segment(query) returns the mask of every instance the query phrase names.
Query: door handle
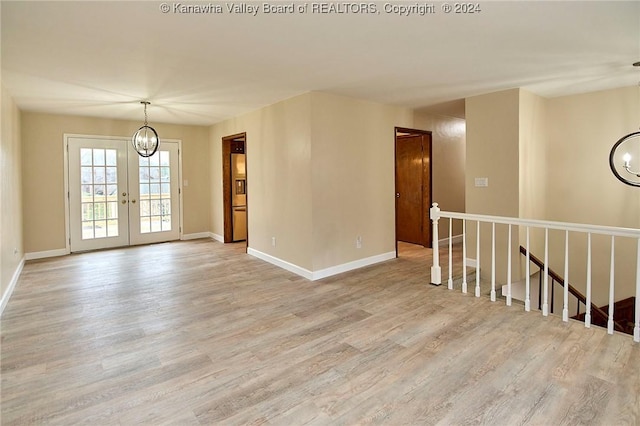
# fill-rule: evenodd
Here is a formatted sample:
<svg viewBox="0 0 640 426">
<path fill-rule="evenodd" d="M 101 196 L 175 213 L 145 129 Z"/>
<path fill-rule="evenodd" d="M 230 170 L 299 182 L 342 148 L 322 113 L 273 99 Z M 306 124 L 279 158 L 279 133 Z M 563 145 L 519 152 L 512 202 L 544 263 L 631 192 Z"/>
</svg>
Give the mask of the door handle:
<svg viewBox="0 0 640 426">
<path fill-rule="evenodd" d="M 123 197 L 127 195 L 126 191 L 125 193 L 124 191 L 122 194 Z"/>
<path fill-rule="evenodd" d="M 400 194 L 398 191 L 396 194 L 396 198 L 400 198 Z"/>
<path fill-rule="evenodd" d="M 121 200 L 123 201 L 120 203 L 125 204 L 127 203 L 127 200 Z"/>
<path fill-rule="evenodd" d="M 130 201 L 132 202 L 131 203 L 135 204 L 136 202 L 136 200 L 134 199 Z"/>
</svg>

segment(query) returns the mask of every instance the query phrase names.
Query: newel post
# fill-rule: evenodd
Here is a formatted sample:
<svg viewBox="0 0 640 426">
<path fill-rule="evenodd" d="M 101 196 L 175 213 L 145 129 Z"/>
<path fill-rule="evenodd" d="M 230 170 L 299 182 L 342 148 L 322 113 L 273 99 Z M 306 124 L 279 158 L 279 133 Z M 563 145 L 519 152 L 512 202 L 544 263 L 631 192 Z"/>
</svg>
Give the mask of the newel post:
<svg viewBox="0 0 640 426">
<path fill-rule="evenodd" d="M 430 212 L 430 217 L 432 221 L 433 225 L 432 253 L 431 281 L 431 285 L 441 285 L 441 268 L 439 262 L 439 248 L 438 244 L 439 240 L 438 231 L 438 223 L 440 216 L 440 208 L 438 207 L 438 203 L 433 203 Z"/>
</svg>

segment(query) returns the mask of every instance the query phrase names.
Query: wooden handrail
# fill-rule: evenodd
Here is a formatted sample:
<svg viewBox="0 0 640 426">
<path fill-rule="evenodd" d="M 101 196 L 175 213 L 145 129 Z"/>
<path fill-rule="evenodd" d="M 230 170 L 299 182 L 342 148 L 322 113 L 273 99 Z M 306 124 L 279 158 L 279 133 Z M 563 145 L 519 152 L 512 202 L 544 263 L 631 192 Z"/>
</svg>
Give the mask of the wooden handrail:
<svg viewBox="0 0 640 426">
<path fill-rule="evenodd" d="M 548 270 L 548 275 L 554 280 L 559 283 L 563 288 L 566 284 L 568 288 L 568 292 L 578 299 L 578 301 L 587 306 L 586 298 L 583 294 L 570 284 L 565 282 L 563 278 L 550 268 Z M 605 322 L 608 321 L 608 314 L 591 302 L 591 312 Z M 529 252 L 530 261 L 540 268 L 543 272 L 545 268 L 545 263 Z M 614 321 L 614 326 L 617 331 L 625 331 L 624 327 L 616 321 Z M 525 256 L 527 256 L 527 252 L 526 247 L 520 246 L 520 253 Z"/>
</svg>

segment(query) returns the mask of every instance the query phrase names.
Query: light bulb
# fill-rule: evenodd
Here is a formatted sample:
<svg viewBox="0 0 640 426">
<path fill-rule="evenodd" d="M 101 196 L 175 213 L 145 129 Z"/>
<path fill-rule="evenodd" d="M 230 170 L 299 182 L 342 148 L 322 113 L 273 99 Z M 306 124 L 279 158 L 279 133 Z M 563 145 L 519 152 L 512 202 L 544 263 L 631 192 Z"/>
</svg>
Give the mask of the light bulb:
<svg viewBox="0 0 640 426">
<path fill-rule="evenodd" d="M 626 153 L 623 155 L 623 159 L 625 167 L 629 167 L 630 166 L 630 162 L 632 157 L 630 153 Z"/>
</svg>

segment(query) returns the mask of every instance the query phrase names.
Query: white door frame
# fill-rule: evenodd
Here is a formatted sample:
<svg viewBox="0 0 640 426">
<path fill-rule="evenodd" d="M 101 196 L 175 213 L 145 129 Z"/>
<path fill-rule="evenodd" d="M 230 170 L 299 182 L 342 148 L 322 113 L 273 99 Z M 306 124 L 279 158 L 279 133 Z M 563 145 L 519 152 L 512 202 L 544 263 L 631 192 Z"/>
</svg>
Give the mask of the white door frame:
<svg viewBox="0 0 640 426">
<path fill-rule="evenodd" d="M 131 136 L 112 136 L 92 135 L 65 133 L 63 136 L 63 144 L 64 168 L 63 172 L 64 184 L 65 231 L 65 250 L 66 254 L 71 254 L 70 241 L 70 215 L 69 161 L 68 140 L 71 138 L 97 139 L 106 140 L 118 140 L 126 142 L 127 144 L 131 143 Z M 183 231 L 184 227 L 183 222 L 184 218 L 183 209 L 183 201 L 182 156 L 182 140 L 178 139 L 168 139 L 162 138 L 160 142 L 164 141 L 177 143 L 179 152 L 178 159 L 178 192 L 179 212 L 180 216 L 179 221 L 179 239 L 183 240 Z"/>
</svg>

